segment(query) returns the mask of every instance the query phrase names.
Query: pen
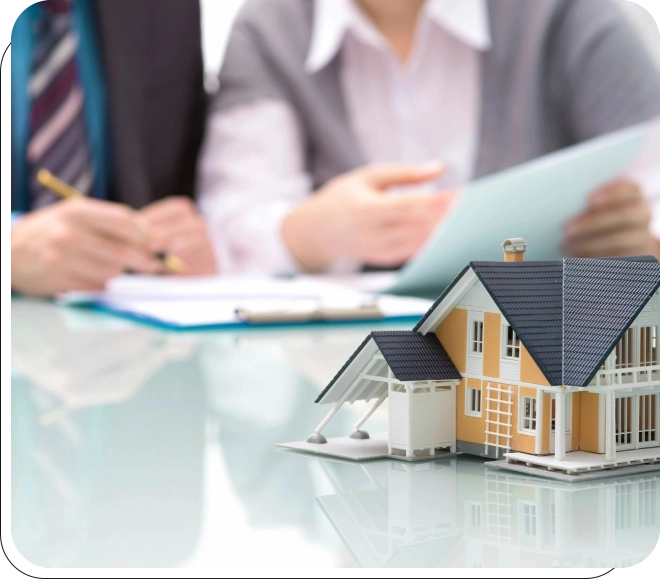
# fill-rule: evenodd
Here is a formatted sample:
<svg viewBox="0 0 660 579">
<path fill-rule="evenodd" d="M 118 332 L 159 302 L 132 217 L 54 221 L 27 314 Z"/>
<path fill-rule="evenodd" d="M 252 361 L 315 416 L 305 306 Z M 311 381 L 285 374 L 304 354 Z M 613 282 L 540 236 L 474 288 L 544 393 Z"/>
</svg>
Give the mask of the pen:
<svg viewBox="0 0 660 579">
<path fill-rule="evenodd" d="M 46 169 L 42 169 L 38 171 L 36 179 L 38 183 L 63 199 L 71 199 L 83 197 L 83 194 L 55 176 L 51 172 Z M 159 252 L 155 254 L 156 259 L 160 260 L 168 269 L 177 273 L 182 271 L 185 266 L 184 262 L 177 257 L 165 252 Z"/>
</svg>

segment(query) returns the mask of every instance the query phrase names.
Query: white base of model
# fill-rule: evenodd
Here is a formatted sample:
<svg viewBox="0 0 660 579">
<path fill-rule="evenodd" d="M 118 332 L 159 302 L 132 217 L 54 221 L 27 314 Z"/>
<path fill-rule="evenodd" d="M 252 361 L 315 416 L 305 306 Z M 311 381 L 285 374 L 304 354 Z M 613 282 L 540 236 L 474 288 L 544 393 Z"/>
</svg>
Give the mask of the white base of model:
<svg viewBox="0 0 660 579">
<path fill-rule="evenodd" d="M 455 454 L 444 450 L 437 450 L 433 457 L 426 453 L 410 457 L 406 457 L 404 452 L 393 450 L 391 455 L 388 446 L 388 435 L 385 433 L 374 435 L 367 439 L 357 439 L 349 437 L 334 438 L 328 439 L 326 443 L 320 444 L 305 442 L 282 443 L 277 445 L 279 447 L 319 455 L 331 456 L 355 461 L 388 458 L 411 462 L 425 461 L 450 458 L 456 456 Z"/>
<path fill-rule="evenodd" d="M 646 472 L 660 470 L 660 450 L 656 448 L 641 449 L 617 452 L 613 460 L 608 460 L 604 455 L 578 451 L 566 453 L 564 460 L 558 460 L 555 455 L 541 456 L 535 456 L 517 452 L 510 452 L 505 454 L 505 459 L 488 463 L 486 466 L 505 469 L 537 475 L 564 481 L 579 481 L 614 477 L 642 472 Z"/>
</svg>

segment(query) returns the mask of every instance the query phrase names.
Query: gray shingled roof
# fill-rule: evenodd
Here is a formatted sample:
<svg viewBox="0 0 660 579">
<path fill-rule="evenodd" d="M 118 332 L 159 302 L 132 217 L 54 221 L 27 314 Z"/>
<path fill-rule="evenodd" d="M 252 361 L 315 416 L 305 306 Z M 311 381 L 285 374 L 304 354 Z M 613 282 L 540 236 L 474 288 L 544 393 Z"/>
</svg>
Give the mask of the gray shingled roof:
<svg viewBox="0 0 660 579">
<path fill-rule="evenodd" d="M 621 337 L 660 286 L 660 265 L 654 258 L 615 259 L 605 260 L 568 258 L 558 261 L 513 263 L 493 262 L 472 262 L 472 268 L 519 337 L 551 385 L 587 386 Z"/>
<path fill-rule="evenodd" d="M 378 331 L 369 334 L 314 402 L 319 403 L 333 387 L 365 347 L 373 339 L 398 381 L 460 380 L 461 376 L 443 347 L 435 335 L 431 334 L 424 336 L 414 331 Z"/>
<path fill-rule="evenodd" d="M 449 380 L 460 380 L 461 376 L 442 345 L 434 334 L 422 335 L 413 331 L 379 331 L 371 334 L 378 347 L 397 380 L 403 382 Z"/>
</svg>

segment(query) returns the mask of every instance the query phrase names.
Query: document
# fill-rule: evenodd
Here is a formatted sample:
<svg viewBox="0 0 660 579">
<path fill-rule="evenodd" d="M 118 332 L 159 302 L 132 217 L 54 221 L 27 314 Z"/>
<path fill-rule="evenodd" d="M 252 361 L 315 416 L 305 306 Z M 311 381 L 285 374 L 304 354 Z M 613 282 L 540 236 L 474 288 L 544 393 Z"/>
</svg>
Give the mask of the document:
<svg viewBox="0 0 660 579">
<path fill-rule="evenodd" d="M 401 272 L 397 280 L 388 288 L 389 292 L 402 295 L 418 295 L 435 298 L 442 292 L 470 261 L 486 260 L 499 261 L 503 260 L 501 244 L 506 238 L 523 237 L 528 245 L 528 260 L 544 260 L 561 258 L 562 225 L 566 220 L 585 209 L 587 197 L 591 192 L 615 178 L 629 175 L 639 180 L 650 195 L 660 195 L 660 120 L 620 131 L 574 146 L 471 183 L 462 190 L 458 202 L 445 222 L 441 224 L 421 251 Z"/>
<path fill-rule="evenodd" d="M 72 292 L 60 296 L 59 303 L 73 305 L 92 305 L 102 310 L 166 328 L 185 329 L 215 328 L 270 324 L 289 324 L 313 322 L 337 322 L 367 320 L 409 321 L 419 319 L 433 303 L 425 299 L 382 295 L 354 288 L 367 280 L 361 278 L 351 279 L 347 277 L 304 276 L 288 279 L 276 279 L 260 276 L 227 276 L 192 278 L 129 275 L 112 279 L 104 292 Z M 382 281 L 374 280 L 371 284 L 382 285 Z"/>
</svg>

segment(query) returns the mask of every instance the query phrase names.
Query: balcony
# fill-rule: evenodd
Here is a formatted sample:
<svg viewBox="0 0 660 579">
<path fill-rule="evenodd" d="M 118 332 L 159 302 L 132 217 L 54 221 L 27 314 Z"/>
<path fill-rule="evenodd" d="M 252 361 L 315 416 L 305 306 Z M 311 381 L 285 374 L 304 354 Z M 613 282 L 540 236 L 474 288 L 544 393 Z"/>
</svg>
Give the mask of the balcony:
<svg viewBox="0 0 660 579">
<path fill-rule="evenodd" d="M 651 386 L 660 384 L 660 365 L 653 365 L 631 368 L 625 368 L 603 369 L 599 370 L 590 385 L 598 387 L 603 386 L 621 386 L 625 385 L 634 386 Z"/>
</svg>

